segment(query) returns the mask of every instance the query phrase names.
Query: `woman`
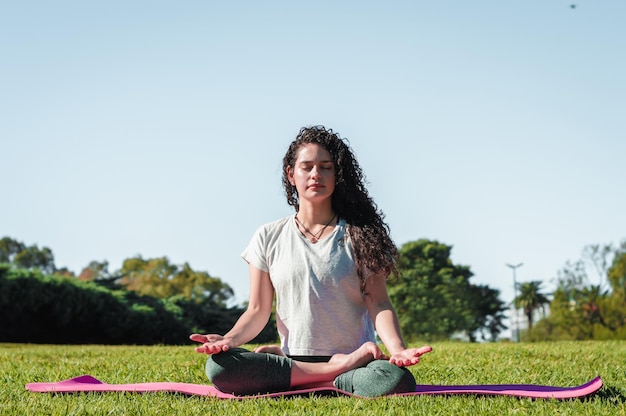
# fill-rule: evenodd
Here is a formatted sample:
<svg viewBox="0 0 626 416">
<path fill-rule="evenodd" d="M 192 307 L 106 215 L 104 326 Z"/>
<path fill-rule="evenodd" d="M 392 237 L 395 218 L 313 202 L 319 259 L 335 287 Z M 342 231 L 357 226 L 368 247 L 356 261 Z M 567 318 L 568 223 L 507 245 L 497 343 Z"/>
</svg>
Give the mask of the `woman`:
<svg viewBox="0 0 626 416">
<path fill-rule="evenodd" d="M 288 203 L 295 208 L 296 214 L 265 225 L 258 229 L 242 256 L 250 266 L 250 299 L 247 309 L 227 334 L 192 335 L 191 339 L 203 344 L 195 350 L 209 355 L 206 368 L 209 379 L 221 391 L 237 394 L 254 394 L 309 387 L 333 386 L 357 395 L 370 397 L 415 390 L 415 379 L 405 367 L 418 363 L 421 355 L 430 351 L 431 347 L 407 348 L 401 336 L 398 320 L 386 291 L 386 278 L 396 272 L 394 258 L 398 254 L 382 215 L 364 185 L 364 175 L 349 146 L 334 132 L 321 126 L 302 128 L 283 159 L 283 181 Z M 253 352 L 237 347 L 250 341 L 258 335 L 270 318 L 274 297 L 276 297 L 276 317 L 281 346 L 262 346 Z M 375 343 L 374 329 L 390 353 L 387 358 Z"/>
</svg>

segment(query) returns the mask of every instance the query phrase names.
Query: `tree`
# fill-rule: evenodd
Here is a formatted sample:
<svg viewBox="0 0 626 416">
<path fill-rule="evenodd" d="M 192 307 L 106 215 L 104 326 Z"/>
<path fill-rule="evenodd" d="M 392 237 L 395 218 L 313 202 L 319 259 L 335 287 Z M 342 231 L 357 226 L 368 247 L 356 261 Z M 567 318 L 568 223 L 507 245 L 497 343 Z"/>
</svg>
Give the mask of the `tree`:
<svg viewBox="0 0 626 416">
<path fill-rule="evenodd" d="M 472 324 L 468 332 L 468 338 L 472 341 L 476 341 L 476 332 L 480 333 L 483 340 L 487 340 L 485 332 L 489 334 L 489 341 L 496 342 L 498 335 L 504 330 L 508 328 L 504 323 L 507 306 L 499 297 L 501 291 L 489 287 L 485 285 L 470 286 L 471 292 L 471 298 L 474 302 L 474 311 Z"/>
<path fill-rule="evenodd" d="M 122 287 L 119 283 L 120 279 L 124 276 L 120 275 L 114 275 L 109 272 L 109 264 L 106 260 L 101 262 L 93 260 L 81 271 L 78 277 L 78 280 L 87 281 L 92 281 L 102 286 L 112 290 L 121 289 Z"/>
<path fill-rule="evenodd" d="M 619 290 L 619 282 L 611 281 L 611 277 L 609 274 L 610 269 L 614 267 L 616 261 L 620 262 L 618 258 L 626 252 L 626 238 L 617 246 L 610 244 L 594 244 L 585 246 L 582 251 L 581 259 L 576 262 L 574 272 L 577 276 L 579 282 L 585 285 L 590 284 L 589 274 L 589 269 L 592 269 L 597 278 L 599 287 L 601 291 L 608 289 L 606 284 L 610 285 L 612 290 L 616 289 L 615 283 L 618 283 L 617 288 Z"/>
<path fill-rule="evenodd" d="M 223 305 L 227 299 L 231 297 L 234 293 L 232 289 L 218 278 L 212 277 L 206 272 L 202 271 L 194 271 L 188 263 L 184 263 L 173 276 L 170 283 L 173 292 L 182 294 L 187 299 L 199 302 L 208 301 L 209 303 Z"/>
<path fill-rule="evenodd" d="M 610 284 L 613 294 L 624 301 L 626 304 L 626 250 L 617 254 L 615 257 L 612 265 L 608 272 L 608 280 Z"/>
<path fill-rule="evenodd" d="M 594 244 L 585 246 L 583 250 L 582 259 L 583 262 L 588 262 L 594 270 L 599 280 L 599 290 L 602 290 L 605 286 L 606 279 L 609 266 L 611 263 L 611 257 L 615 255 L 615 250 L 612 244 Z"/>
<path fill-rule="evenodd" d="M 23 243 L 9 237 L 5 237 L 0 240 L 0 263 L 12 263 L 15 256 L 27 247 Z"/>
<path fill-rule="evenodd" d="M 626 333 L 626 240 L 622 244 L 622 250 L 615 255 L 612 265 L 608 272 L 608 278 L 611 288 L 611 295 L 601 302 L 601 308 L 604 312 L 604 318 L 608 327 L 613 328 L 617 336 L 624 338 L 618 333 L 622 332 Z"/>
<path fill-rule="evenodd" d="M 161 298 L 169 298 L 173 296 L 182 295 L 184 299 L 193 300 L 199 303 L 209 302 L 215 305 L 224 306 L 226 301 L 233 296 L 233 289 L 218 278 L 212 277 L 206 272 L 195 271 L 186 263 L 181 267 L 170 263 L 167 257 L 147 259 L 138 256 L 124 261 L 121 270 L 116 274 L 120 276 L 118 283 L 127 290 L 134 291 L 141 295 L 146 295 Z"/>
<path fill-rule="evenodd" d="M 47 247 L 39 249 L 37 245 L 34 245 L 27 247 L 16 255 L 13 262 L 14 262 L 16 266 L 28 269 L 40 269 L 43 273 L 52 274 L 55 272 L 56 268 L 52 251 Z"/>
<path fill-rule="evenodd" d="M 398 313 L 402 332 L 409 338 L 444 339 L 458 332 L 469 334 L 471 340 L 475 331 L 486 325 L 490 319 L 495 320 L 494 333 L 500 326 L 497 310 L 502 307 L 493 300 L 497 298 L 497 291 L 492 291 L 485 287 L 474 286 L 469 281 L 473 274 L 467 266 L 454 265 L 450 259 L 451 246 L 434 241 L 424 239 L 404 244 L 400 249 L 398 262 L 399 277 L 388 282 L 390 297 Z M 485 303 L 481 304 L 480 293 L 487 294 L 488 298 Z"/>
<path fill-rule="evenodd" d="M 525 282 L 518 285 L 519 287 L 520 293 L 514 300 L 514 304 L 517 309 L 523 309 L 525 315 L 526 315 L 528 327 L 528 331 L 530 332 L 532 328 L 534 315 L 535 311 L 545 308 L 543 307 L 550 302 L 546 295 L 541 292 L 542 281 L 532 281 L 530 282 Z"/>
<path fill-rule="evenodd" d="M 79 280 L 92 281 L 104 279 L 109 279 L 111 276 L 108 270 L 109 265 L 108 261 L 99 262 L 94 260 L 95 261 L 91 261 L 85 268 L 84 267 L 78 277 Z"/>
<path fill-rule="evenodd" d="M 4 237 L 0 242 L 0 262 L 10 263 L 19 268 L 31 269 L 40 269 L 43 273 L 52 274 L 56 271 L 52 250 L 47 247 L 40 248 L 36 245 L 27 246 L 23 243 L 8 237 Z"/>
<path fill-rule="evenodd" d="M 550 340 L 565 339 L 585 340 L 592 339 L 626 339 L 626 239 L 619 246 L 607 245 L 589 245 L 584 248 L 580 260 L 573 262 L 568 261 L 562 269 L 558 271 L 557 287 L 550 305 L 550 316 L 541 321 L 541 335 L 535 333 L 533 338 Z M 590 270 L 597 274 L 599 284 L 590 284 Z"/>
</svg>

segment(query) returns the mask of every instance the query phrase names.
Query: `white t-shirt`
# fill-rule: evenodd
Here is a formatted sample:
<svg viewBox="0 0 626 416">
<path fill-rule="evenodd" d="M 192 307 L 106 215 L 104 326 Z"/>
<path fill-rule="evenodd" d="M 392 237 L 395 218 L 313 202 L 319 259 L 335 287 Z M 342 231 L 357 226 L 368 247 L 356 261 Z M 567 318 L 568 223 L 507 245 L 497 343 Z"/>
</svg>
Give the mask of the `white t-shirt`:
<svg viewBox="0 0 626 416">
<path fill-rule="evenodd" d="M 346 233 L 346 224 L 344 220 L 340 220 L 330 235 L 313 244 L 298 230 L 293 215 L 264 225 L 257 230 L 241 257 L 259 270 L 268 272 L 276 293 L 277 325 L 283 351 L 289 355 L 329 355 L 352 352 L 365 342 L 375 340 L 374 327 L 369 317 L 366 305 L 360 291 L 360 281 L 357 275 L 352 246 Z"/>
</svg>

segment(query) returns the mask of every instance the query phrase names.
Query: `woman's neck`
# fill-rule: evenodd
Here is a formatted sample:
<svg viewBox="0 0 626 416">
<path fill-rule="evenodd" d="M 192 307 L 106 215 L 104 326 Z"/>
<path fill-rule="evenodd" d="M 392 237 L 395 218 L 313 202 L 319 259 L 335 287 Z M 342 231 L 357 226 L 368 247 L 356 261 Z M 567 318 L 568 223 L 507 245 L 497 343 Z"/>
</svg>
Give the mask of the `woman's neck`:
<svg viewBox="0 0 626 416">
<path fill-rule="evenodd" d="M 300 205 L 297 215 L 299 221 L 307 225 L 307 226 L 324 225 L 331 221 L 335 215 L 331 204 L 324 204 L 323 206 L 315 205 L 317 206 L 303 204 L 305 205 Z"/>
</svg>

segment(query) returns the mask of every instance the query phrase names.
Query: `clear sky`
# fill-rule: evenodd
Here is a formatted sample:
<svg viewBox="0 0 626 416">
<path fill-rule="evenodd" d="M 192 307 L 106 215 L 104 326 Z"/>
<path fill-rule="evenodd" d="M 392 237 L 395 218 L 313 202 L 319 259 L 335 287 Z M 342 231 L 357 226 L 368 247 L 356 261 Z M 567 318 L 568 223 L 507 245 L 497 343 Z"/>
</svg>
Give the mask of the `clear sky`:
<svg viewBox="0 0 626 416">
<path fill-rule="evenodd" d="M 172 262 L 208 272 L 234 287 L 237 303 L 248 297 L 247 265 L 239 256 L 258 225 L 292 213 L 281 188 L 281 158 L 301 126 L 324 124 L 349 139 L 370 183 L 371 194 L 385 214 L 397 245 L 425 237 L 453 246 L 452 262 L 472 267 L 473 281 L 500 289 L 505 302 L 513 298 L 512 272 L 505 264 L 525 263 L 517 272 L 518 281 L 543 280 L 547 290 L 566 261 L 579 259 L 585 244 L 615 243 L 626 237 L 626 116 L 626 4 L 623 0 L 437 1 L 359 1 L 300 2 L 126 1 L 4 1 L 0 6 L 0 175 L 2 186 L 0 235 L 53 249 L 57 266 L 78 272 L 92 260 L 108 260 L 111 272 L 120 268 L 124 259 L 140 254 L 145 258 L 167 256 Z"/>
</svg>

